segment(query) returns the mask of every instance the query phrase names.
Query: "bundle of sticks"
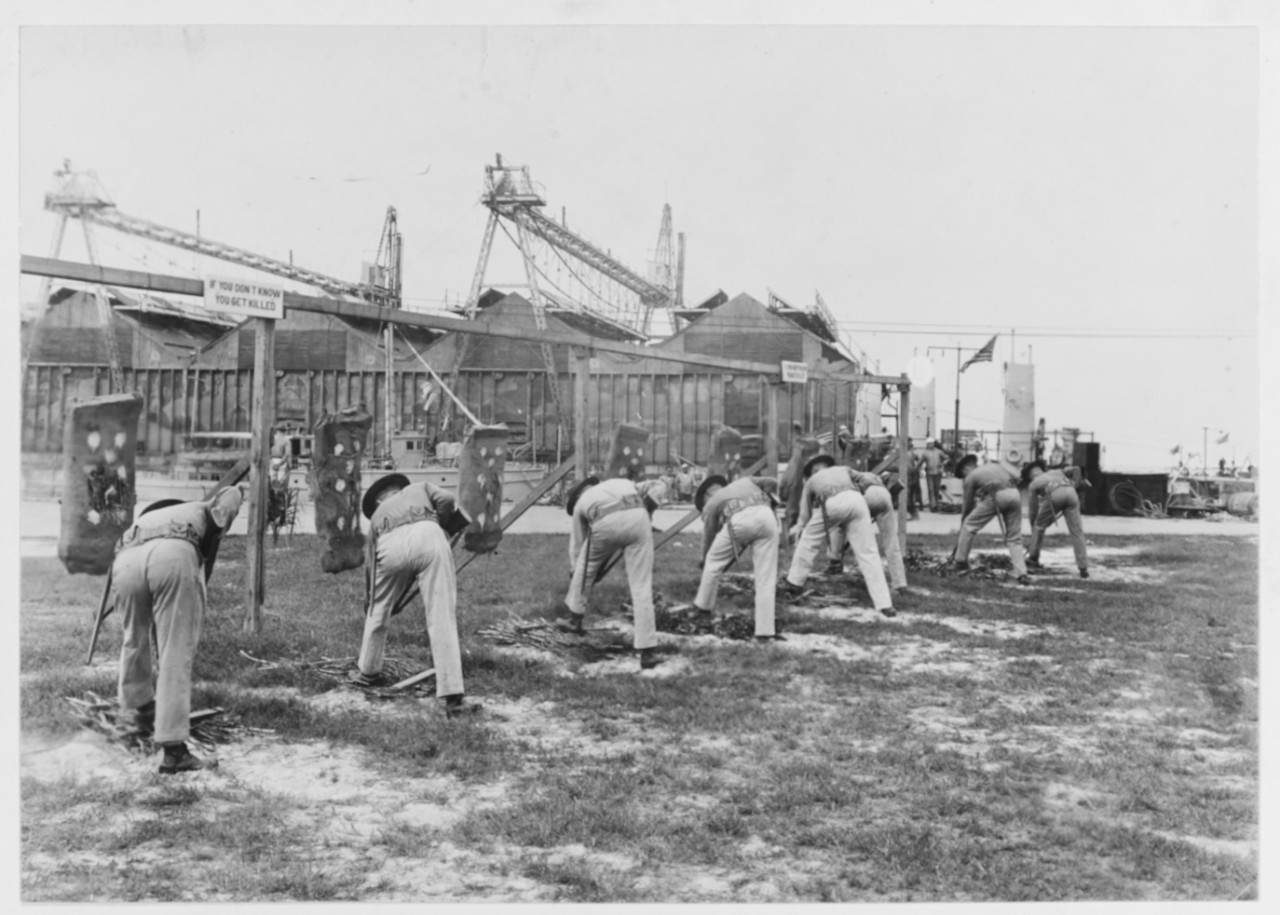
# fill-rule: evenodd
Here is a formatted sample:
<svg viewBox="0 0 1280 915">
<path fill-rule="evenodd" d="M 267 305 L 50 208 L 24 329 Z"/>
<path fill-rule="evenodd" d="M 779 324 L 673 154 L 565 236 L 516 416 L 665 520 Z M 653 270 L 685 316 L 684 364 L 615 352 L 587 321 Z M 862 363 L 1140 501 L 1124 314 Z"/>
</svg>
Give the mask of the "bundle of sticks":
<svg viewBox="0 0 1280 915">
<path fill-rule="evenodd" d="M 721 638 L 740 640 L 748 640 L 754 637 L 754 618 L 732 613 L 716 616 L 709 622 L 702 618 L 692 604 L 673 605 L 662 593 L 654 595 L 655 627 L 657 631 L 681 635 L 714 635 Z M 633 617 L 633 607 L 628 603 L 623 603 L 623 610 L 629 617 Z"/>
<path fill-rule="evenodd" d="M 908 571 L 923 572 L 940 577 L 961 576 L 973 579 L 1004 581 L 1012 577 L 1012 562 L 1008 554 L 998 553 L 975 554 L 970 557 L 970 568 L 966 571 L 958 571 L 952 567 L 947 557 L 918 550 L 909 550 L 904 557 L 904 566 Z"/>
<path fill-rule="evenodd" d="M 476 630 L 476 635 L 498 645 L 534 648 L 557 653 L 581 656 L 589 662 L 595 662 L 629 650 L 629 646 L 621 640 L 621 634 L 613 630 L 588 629 L 583 636 L 572 634 L 561 630 L 549 621 L 529 620 L 513 617 L 506 620 L 489 624 Z"/>
<path fill-rule="evenodd" d="M 310 672 L 323 679 L 362 690 L 381 697 L 420 697 L 424 695 L 435 695 L 434 670 L 430 668 L 423 670 L 422 662 L 388 657 L 384 658 L 383 669 L 371 685 L 363 686 L 348 679 L 350 672 L 357 668 L 358 656 L 338 658 L 322 657 L 315 660 L 268 660 L 255 657 L 241 649 L 241 655 L 259 666 L 261 670 L 290 669 Z"/>
<path fill-rule="evenodd" d="M 153 753 L 156 748 L 150 736 L 141 735 L 131 723 L 122 720 L 118 700 L 101 697 L 92 692 L 86 692 L 85 697 L 64 697 L 73 709 L 72 716 L 81 726 L 102 734 L 112 741 L 143 753 Z M 190 733 L 188 741 L 207 749 L 230 742 L 243 733 L 272 733 L 268 730 L 245 726 L 233 715 L 219 707 L 191 712 L 190 718 Z"/>
</svg>

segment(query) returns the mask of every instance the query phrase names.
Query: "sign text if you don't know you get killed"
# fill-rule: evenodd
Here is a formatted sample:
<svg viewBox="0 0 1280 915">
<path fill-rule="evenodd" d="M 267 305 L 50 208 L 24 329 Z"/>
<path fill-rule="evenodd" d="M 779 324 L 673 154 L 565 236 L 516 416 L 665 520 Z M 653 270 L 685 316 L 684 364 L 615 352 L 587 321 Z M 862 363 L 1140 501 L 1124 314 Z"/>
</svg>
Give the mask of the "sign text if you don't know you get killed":
<svg viewBox="0 0 1280 915">
<path fill-rule="evenodd" d="M 253 280 L 239 280 L 216 278 L 206 278 L 204 286 L 204 304 L 207 309 L 219 312 L 243 316 L 270 319 L 280 319 L 284 317 L 283 288 L 262 284 Z"/>
</svg>

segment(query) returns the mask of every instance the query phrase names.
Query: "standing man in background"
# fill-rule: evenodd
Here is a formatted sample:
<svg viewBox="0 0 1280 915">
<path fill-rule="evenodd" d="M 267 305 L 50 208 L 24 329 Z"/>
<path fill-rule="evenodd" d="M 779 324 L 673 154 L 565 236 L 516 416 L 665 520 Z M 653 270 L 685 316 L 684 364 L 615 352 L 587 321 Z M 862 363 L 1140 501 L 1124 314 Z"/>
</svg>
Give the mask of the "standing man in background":
<svg viewBox="0 0 1280 915">
<path fill-rule="evenodd" d="M 928 507 L 931 512 L 936 512 L 940 500 L 941 480 L 946 457 L 938 441 L 934 440 L 929 442 L 922 456 L 928 492 Z"/>
<path fill-rule="evenodd" d="M 693 482 L 693 478 L 688 464 L 682 462 L 680 468 L 675 477 L 677 498 L 681 502 L 689 502 L 692 497 L 694 487 Z"/>
</svg>

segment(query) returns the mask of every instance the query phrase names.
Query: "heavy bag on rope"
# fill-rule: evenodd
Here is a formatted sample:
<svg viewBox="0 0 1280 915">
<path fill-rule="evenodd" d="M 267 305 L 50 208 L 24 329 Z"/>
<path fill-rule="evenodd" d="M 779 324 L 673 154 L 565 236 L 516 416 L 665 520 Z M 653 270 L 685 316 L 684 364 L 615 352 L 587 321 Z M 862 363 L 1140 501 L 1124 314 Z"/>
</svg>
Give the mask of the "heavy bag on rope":
<svg viewBox="0 0 1280 915">
<path fill-rule="evenodd" d="M 65 421 L 63 453 L 63 487 L 58 555 L 68 572 L 101 575 L 110 571 L 117 542 L 133 521 L 136 498 L 135 456 L 138 419 L 144 402 L 138 394 L 131 393 L 98 397 L 72 407 Z"/>
<path fill-rule="evenodd" d="M 363 564 L 365 538 L 360 528 L 361 458 L 373 419 L 361 406 L 322 416 L 314 426 L 313 461 L 309 480 L 315 507 L 316 532 L 327 538 L 327 549 L 321 558 L 322 570 L 333 573 L 358 568 Z"/>
<path fill-rule="evenodd" d="M 615 428 L 608 462 L 605 473 L 606 478 L 624 477 L 633 480 L 638 480 L 644 477 L 650 432 L 642 427 L 619 423 Z"/>
<path fill-rule="evenodd" d="M 742 436 L 740 465 L 744 468 L 750 467 L 766 455 L 766 444 L 764 435 L 751 434 Z M 766 468 L 762 476 L 776 476 L 777 468 Z"/>
<path fill-rule="evenodd" d="M 786 524 L 789 529 L 799 519 L 800 499 L 805 483 L 803 472 L 804 464 L 819 452 L 820 444 L 816 438 L 806 437 L 799 437 L 793 440 L 792 453 L 780 487 L 785 490 L 786 506 Z"/>
<path fill-rule="evenodd" d="M 507 426 L 500 424 L 492 426 L 478 426 L 471 429 L 464 440 L 460 459 L 457 504 L 471 520 L 463 536 L 463 548 L 475 553 L 489 553 L 497 548 L 502 538 L 501 518 L 503 477 L 509 432 Z"/>
<path fill-rule="evenodd" d="M 709 474 L 724 476 L 729 482 L 735 479 L 741 474 L 742 446 L 742 436 L 736 429 L 726 426 L 721 426 L 714 432 L 708 468 Z"/>
</svg>

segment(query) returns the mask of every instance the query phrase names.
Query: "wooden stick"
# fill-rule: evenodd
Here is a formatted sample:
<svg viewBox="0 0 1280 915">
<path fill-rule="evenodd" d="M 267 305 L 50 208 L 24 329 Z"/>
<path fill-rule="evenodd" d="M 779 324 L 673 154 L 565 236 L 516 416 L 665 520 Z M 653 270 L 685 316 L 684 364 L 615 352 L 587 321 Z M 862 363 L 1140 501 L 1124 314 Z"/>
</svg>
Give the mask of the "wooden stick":
<svg viewBox="0 0 1280 915">
<path fill-rule="evenodd" d="M 400 334 L 402 339 L 438 384 L 475 426 L 480 426 L 484 425 L 454 393 L 444 381 L 421 355 L 409 340 L 399 325 L 395 325 Z"/>
<path fill-rule="evenodd" d="M 389 689 L 394 690 L 406 689 L 435 675 L 435 669 L 431 668 L 404 679 L 392 685 Z"/>
<path fill-rule="evenodd" d="M 112 569 L 109 568 L 96 617 L 86 661 L 86 665 L 91 664 L 103 622 L 111 610 L 109 600 L 112 584 Z"/>
</svg>

